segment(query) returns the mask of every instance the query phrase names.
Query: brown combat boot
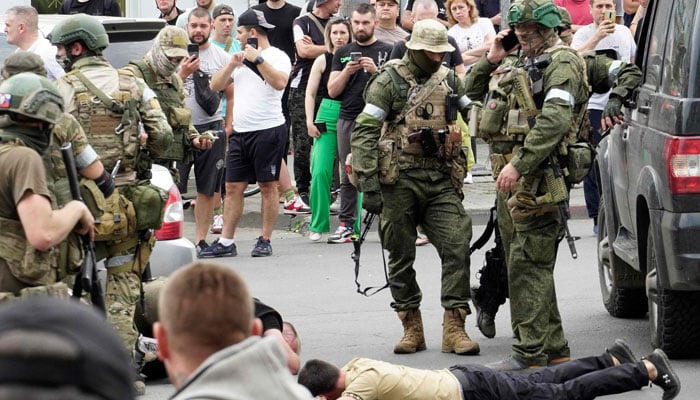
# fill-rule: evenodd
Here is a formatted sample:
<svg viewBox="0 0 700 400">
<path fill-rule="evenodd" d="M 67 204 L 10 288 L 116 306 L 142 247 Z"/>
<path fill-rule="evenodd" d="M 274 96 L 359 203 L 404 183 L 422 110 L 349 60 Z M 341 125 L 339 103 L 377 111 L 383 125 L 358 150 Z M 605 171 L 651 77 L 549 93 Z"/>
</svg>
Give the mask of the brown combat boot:
<svg viewBox="0 0 700 400">
<path fill-rule="evenodd" d="M 443 329 L 442 352 L 449 353 L 453 352 L 459 355 L 474 355 L 480 353 L 480 348 L 478 343 L 470 339 L 465 330 L 464 326 L 467 313 L 466 309 L 460 308 L 454 309 L 446 309 L 444 314 Z"/>
<path fill-rule="evenodd" d="M 407 354 L 414 353 L 418 351 L 426 350 L 421 313 L 419 309 L 413 309 L 405 311 L 400 311 L 397 313 L 403 325 L 404 331 L 403 337 L 401 339 L 394 347 L 394 353 L 399 354 Z"/>
</svg>

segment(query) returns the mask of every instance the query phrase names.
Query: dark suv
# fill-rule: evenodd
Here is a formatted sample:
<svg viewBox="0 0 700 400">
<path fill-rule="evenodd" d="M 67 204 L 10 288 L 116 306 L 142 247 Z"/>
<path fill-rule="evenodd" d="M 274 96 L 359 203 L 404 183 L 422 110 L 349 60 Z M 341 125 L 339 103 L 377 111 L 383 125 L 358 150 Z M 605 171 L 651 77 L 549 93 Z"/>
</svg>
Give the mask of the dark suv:
<svg viewBox="0 0 700 400">
<path fill-rule="evenodd" d="M 673 358 L 700 356 L 700 8 L 696 0 L 651 0 L 641 28 L 635 62 L 643 71 L 642 83 L 631 103 L 625 108 L 626 124 L 617 127 L 601 142 L 596 164 L 602 197 L 599 213 L 598 253 L 601 290 L 605 307 L 612 316 L 626 318 L 643 317 L 648 310 L 652 345 L 661 348 Z"/>
</svg>

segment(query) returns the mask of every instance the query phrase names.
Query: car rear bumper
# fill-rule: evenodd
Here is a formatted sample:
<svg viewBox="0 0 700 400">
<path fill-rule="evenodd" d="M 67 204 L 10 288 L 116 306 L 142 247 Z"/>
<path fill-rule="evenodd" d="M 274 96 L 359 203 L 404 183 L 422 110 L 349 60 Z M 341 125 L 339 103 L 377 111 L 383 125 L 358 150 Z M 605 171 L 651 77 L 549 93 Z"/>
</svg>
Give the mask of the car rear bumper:
<svg viewBox="0 0 700 400">
<path fill-rule="evenodd" d="M 150 258 L 150 267 L 152 276 L 169 276 L 179 268 L 194 261 L 196 257 L 196 252 L 194 244 L 189 240 L 184 237 L 179 239 L 157 241 Z"/>
<path fill-rule="evenodd" d="M 700 213 L 676 213 L 660 210 L 652 213 L 657 215 L 659 224 L 651 223 L 652 230 L 660 241 L 655 241 L 657 250 L 657 264 L 666 260 L 667 277 L 661 276 L 663 287 L 675 290 L 700 290 Z M 662 251 L 666 254 L 660 254 L 658 242 L 662 244 Z M 658 273 L 663 274 L 663 266 Z M 654 229 L 654 224 L 658 229 Z"/>
</svg>

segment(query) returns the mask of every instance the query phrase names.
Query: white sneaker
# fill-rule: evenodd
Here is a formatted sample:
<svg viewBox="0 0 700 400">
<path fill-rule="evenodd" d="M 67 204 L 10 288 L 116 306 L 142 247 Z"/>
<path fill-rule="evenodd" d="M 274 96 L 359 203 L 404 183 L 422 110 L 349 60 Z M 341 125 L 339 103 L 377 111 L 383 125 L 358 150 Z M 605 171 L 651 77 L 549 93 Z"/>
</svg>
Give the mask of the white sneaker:
<svg viewBox="0 0 700 400">
<path fill-rule="evenodd" d="M 303 200 L 300 195 L 295 195 L 294 199 L 289 201 L 285 202 L 283 206 L 285 214 L 310 214 L 310 208 Z"/>
<path fill-rule="evenodd" d="M 210 228 L 210 232 L 213 234 L 221 234 L 223 226 L 224 221 L 223 216 L 222 214 L 218 214 L 213 217 L 213 221 L 212 224 Z"/>
<path fill-rule="evenodd" d="M 320 241 L 322 236 L 321 233 L 311 231 L 309 234 L 309 238 L 310 240 L 315 242 Z"/>
<path fill-rule="evenodd" d="M 340 210 L 340 205 L 341 207 L 340 201 L 340 197 L 336 197 L 336 198 L 332 204 L 330 206 L 330 212 L 332 215 L 336 215 L 339 214 Z"/>
<path fill-rule="evenodd" d="M 467 172 L 467 174 L 465 178 L 464 179 L 463 183 L 466 184 L 472 184 L 473 182 L 473 177 L 471 173 L 472 172 Z"/>
</svg>

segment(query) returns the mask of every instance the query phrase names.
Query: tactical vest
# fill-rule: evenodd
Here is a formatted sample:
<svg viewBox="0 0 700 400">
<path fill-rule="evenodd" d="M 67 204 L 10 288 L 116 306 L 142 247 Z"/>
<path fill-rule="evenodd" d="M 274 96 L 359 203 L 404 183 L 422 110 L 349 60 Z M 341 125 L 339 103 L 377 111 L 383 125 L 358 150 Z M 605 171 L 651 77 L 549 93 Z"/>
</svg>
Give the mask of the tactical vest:
<svg viewBox="0 0 700 400">
<path fill-rule="evenodd" d="M 120 159 L 121 163 L 119 171 L 121 176 L 135 175 L 137 158 L 140 146 L 138 136 L 140 132 L 140 118 L 137 107 L 139 99 L 135 98 L 132 94 L 136 92 L 135 79 L 132 73 L 118 70 L 119 84 L 119 90 L 115 93 L 105 94 L 88 88 L 89 82 L 84 82 L 87 78 L 78 70 L 74 70 L 64 75 L 68 82 L 74 89 L 77 106 L 77 119 L 88 136 L 91 145 L 100 156 L 101 160 L 107 171 L 111 171 Z M 111 99 L 101 99 L 106 96 Z"/>
<path fill-rule="evenodd" d="M 57 282 L 58 276 L 56 269 L 58 261 L 58 251 L 54 248 L 46 252 L 37 250 L 27 241 L 21 221 L 0 217 L 0 256 L 6 263 L 14 277 L 28 285 L 34 286 L 51 284 Z M 0 144 L 0 156 L 19 144 L 13 143 Z"/>
<path fill-rule="evenodd" d="M 189 127 L 191 123 L 192 113 L 190 109 L 183 107 L 183 100 L 180 93 L 181 85 L 177 79 L 173 77 L 170 82 L 158 80 L 156 75 L 152 68 L 143 60 L 133 60 L 129 64 L 137 67 L 147 85 L 155 92 L 163 112 L 167 117 L 173 132 L 173 142 L 166 154 L 154 161 L 160 162 L 165 161 L 178 161 L 185 162 L 190 161 L 191 155 L 191 143 L 189 135 Z"/>
</svg>

